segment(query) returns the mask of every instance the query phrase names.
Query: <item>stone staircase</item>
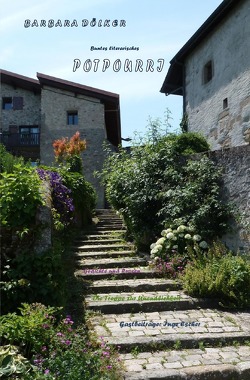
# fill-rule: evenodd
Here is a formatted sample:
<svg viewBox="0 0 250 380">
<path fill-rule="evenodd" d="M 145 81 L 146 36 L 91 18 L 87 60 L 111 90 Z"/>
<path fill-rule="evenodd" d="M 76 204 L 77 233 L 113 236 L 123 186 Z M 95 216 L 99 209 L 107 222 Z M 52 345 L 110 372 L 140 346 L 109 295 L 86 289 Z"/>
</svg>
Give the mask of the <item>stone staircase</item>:
<svg viewBox="0 0 250 380">
<path fill-rule="evenodd" d="M 147 255 L 135 253 L 133 245 L 123 240 L 125 230 L 121 220 L 112 210 L 97 210 L 98 221 L 95 226 L 76 242 L 75 247 L 77 262 L 77 268 L 75 275 L 80 277 L 86 286 L 86 293 L 85 302 L 87 310 L 93 311 L 90 321 L 92 328 L 99 337 L 103 337 L 109 344 L 119 348 L 120 357 L 124 365 L 124 372 L 123 379 L 128 380 L 166 379 L 177 380 L 220 380 L 224 379 L 233 380 L 250 380 L 250 313 L 226 311 L 218 308 L 210 301 L 191 298 L 183 292 L 180 284 L 175 281 L 164 279 L 147 266 L 148 260 Z"/>
</svg>

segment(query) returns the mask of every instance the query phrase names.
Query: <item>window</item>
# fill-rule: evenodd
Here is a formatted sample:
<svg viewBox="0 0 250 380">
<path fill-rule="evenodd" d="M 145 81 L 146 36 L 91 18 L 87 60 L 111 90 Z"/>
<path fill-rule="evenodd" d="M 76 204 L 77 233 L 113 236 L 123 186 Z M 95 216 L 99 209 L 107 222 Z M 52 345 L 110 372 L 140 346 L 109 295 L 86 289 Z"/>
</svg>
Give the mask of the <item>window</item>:
<svg viewBox="0 0 250 380">
<path fill-rule="evenodd" d="M 20 140 L 20 144 L 23 145 L 39 145 L 39 127 L 37 126 L 20 126 L 19 130 Z"/>
<path fill-rule="evenodd" d="M 225 98 L 223 101 L 223 108 L 224 110 L 228 108 L 228 98 Z"/>
<path fill-rule="evenodd" d="M 23 108 L 23 97 L 3 97 L 2 100 L 2 109 L 7 110 L 12 110 L 10 109 L 17 110 L 22 110 Z"/>
<path fill-rule="evenodd" d="M 78 123 L 78 112 L 76 111 L 68 111 L 67 114 L 67 124 L 70 125 L 77 125 Z"/>
<path fill-rule="evenodd" d="M 3 97 L 2 100 L 2 109 L 5 110 L 9 110 L 13 108 L 12 98 L 10 97 Z"/>
<path fill-rule="evenodd" d="M 213 63 L 211 59 L 210 61 L 209 61 L 204 65 L 203 72 L 203 84 L 205 84 L 211 81 L 213 77 L 214 73 L 213 67 Z"/>
</svg>

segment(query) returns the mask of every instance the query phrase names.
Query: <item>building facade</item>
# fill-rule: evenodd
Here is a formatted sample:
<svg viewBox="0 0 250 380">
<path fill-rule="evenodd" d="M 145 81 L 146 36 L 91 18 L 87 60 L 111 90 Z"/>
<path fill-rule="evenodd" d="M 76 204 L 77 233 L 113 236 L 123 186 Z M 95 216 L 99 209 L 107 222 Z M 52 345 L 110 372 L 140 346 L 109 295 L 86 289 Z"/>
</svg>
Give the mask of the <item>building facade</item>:
<svg viewBox="0 0 250 380">
<path fill-rule="evenodd" d="M 101 170 L 104 159 L 103 142 L 108 141 L 115 149 L 121 142 L 120 112 L 119 105 L 119 95 L 105 91 L 37 73 L 37 80 L 6 71 L 1 70 L 1 85 L 0 89 L 2 104 L 0 116 L 1 130 L 1 140 L 8 150 L 16 155 L 21 155 L 32 161 L 39 160 L 40 164 L 49 165 L 54 163 L 53 140 L 71 136 L 78 130 L 82 139 L 86 139 L 87 148 L 83 155 L 84 172 L 87 180 L 93 184 L 98 194 L 98 207 L 104 207 L 105 203 L 104 191 L 98 180 L 93 174 L 95 170 Z"/>
<path fill-rule="evenodd" d="M 250 140 L 250 0 L 224 0 L 220 5 L 176 55 L 170 62 L 170 67 L 162 87 L 160 91 L 167 95 L 174 94 L 183 96 L 183 112 L 187 115 L 189 131 L 200 132 L 206 137 L 213 150 L 249 144 Z"/>
</svg>

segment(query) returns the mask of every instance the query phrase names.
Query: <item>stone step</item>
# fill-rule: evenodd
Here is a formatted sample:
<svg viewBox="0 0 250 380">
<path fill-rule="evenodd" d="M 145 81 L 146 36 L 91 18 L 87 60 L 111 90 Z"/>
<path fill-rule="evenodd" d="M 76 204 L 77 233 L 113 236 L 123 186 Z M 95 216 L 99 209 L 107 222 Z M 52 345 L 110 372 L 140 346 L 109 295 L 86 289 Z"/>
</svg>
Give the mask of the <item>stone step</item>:
<svg viewBox="0 0 250 380">
<path fill-rule="evenodd" d="M 88 293 L 103 293 L 114 292 L 112 293 L 119 292 L 136 292 L 159 291 L 164 291 L 169 290 L 167 291 L 180 290 L 182 285 L 176 281 L 166 279 L 162 278 L 151 278 L 149 279 L 131 279 L 120 281 L 122 280 L 105 280 L 95 281 L 91 284 L 88 285 Z"/>
<path fill-rule="evenodd" d="M 133 256 L 133 245 L 124 243 L 122 239 L 126 231 L 121 219 L 111 210 L 97 210 L 96 217 L 100 220 L 76 242 L 77 246 L 75 255 L 83 269 L 79 269 L 75 273 L 85 284 L 86 291 L 85 306 L 91 312 L 90 325 L 98 337 L 103 337 L 107 343 L 115 347 L 120 346 L 120 358 L 124 364 L 123 380 L 155 380 L 159 379 L 184 380 L 250 380 L 250 348 L 244 343 L 250 340 L 250 313 L 223 311 L 215 307 L 216 301 L 195 299 L 186 295 L 181 289 L 181 284 L 176 281 L 164 279 L 161 275 L 143 265 L 147 263 L 147 258 Z"/>
<path fill-rule="evenodd" d="M 140 313 L 121 313 L 114 313 L 103 315 L 99 314 L 91 318 L 92 327 L 98 335 L 103 337 L 107 343 L 116 346 L 120 346 L 120 352 L 124 353 L 128 353 L 135 349 L 139 352 L 148 351 L 154 352 L 158 350 L 169 349 L 188 349 L 230 345 L 250 341 L 250 312 L 244 312 L 240 313 L 234 312 L 226 312 L 216 309 L 207 309 L 172 310 L 156 312 L 145 311 Z"/>
<path fill-rule="evenodd" d="M 128 248 L 131 248 L 132 251 L 133 247 L 131 244 L 131 246 L 125 243 L 126 244 L 122 243 L 120 244 L 104 244 L 94 245 L 90 244 L 80 245 L 73 247 L 76 250 L 84 252 L 91 252 L 96 251 L 94 252 L 100 251 L 104 251 L 104 250 L 108 251 L 120 250 L 118 249 L 124 250 L 128 250 Z"/>
<path fill-rule="evenodd" d="M 98 230 L 94 227 L 88 230 L 88 235 L 86 236 L 90 236 L 92 234 L 96 235 L 94 236 L 99 236 L 100 238 L 105 236 L 105 237 L 114 235 L 115 234 L 124 234 L 126 230 L 124 229 L 126 228 L 120 229 L 111 230 L 113 229 L 101 230 Z M 86 235 L 86 231 L 84 235 L 85 237 Z"/>
<path fill-rule="evenodd" d="M 112 220 L 122 221 L 122 219 L 119 215 L 112 213 L 107 213 L 105 214 L 97 214 L 95 215 L 98 220 L 103 221 L 114 221 Z"/>
<path fill-rule="evenodd" d="M 131 279 L 138 278 L 142 279 L 151 278 L 160 278 L 161 275 L 152 270 L 145 267 L 139 267 L 129 268 L 123 267 L 125 268 L 121 268 L 89 269 L 80 269 L 75 271 L 75 276 L 81 278 L 85 281 L 94 281 L 98 280 L 115 278 L 120 280 L 125 279 Z"/>
<path fill-rule="evenodd" d="M 75 241 L 75 244 L 80 245 L 88 245 L 113 244 L 127 244 L 126 242 L 124 243 L 124 240 L 119 238 L 109 238 L 105 237 L 107 238 L 97 239 L 99 238 L 85 239 L 80 239 Z"/>
<path fill-rule="evenodd" d="M 112 225 L 98 226 L 98 224 L 95 228 L 95 231 L 99 232 L 103 231 L 107 232 L 108 231 L 112 231 L 116 230 L 117 231 L 121 231 L 119 230 L 124 231 L 125 229 L 126 228 L 122 225 Z"/>
<path fill-rule="evenodd" d="M 229 380 L 246 380 L 250 379 L 250 346 L 245 346 L 241 345 L 237 346 L 232 346 L 209 348 L 211 347 L 204 347 L 195 349 L 149 352 L 145 352 L 136 354 L 120 354 L 120 359 L 124 364 L 125 367 L 124 380 L 156 380 L 160 379 L 171 380 L 196 380 L 207 379 L 220 380 L 224 379 Z"/>
<path fill-rule="evenodd" d="M 96 269 L 107 268 L 124 268 L 124 267 L 128 268 L 135 267 L 139 265 L 141 266 L 145 265 L 146 267 L 147 263 L 146 260 L 142 258 L 136 257 L 130 257 L 126 256 L 128 257 L 116 258 L 104 258 L 94 259 L 96 260 L 89 259 L 79 260 L 78 265 L 80 265 L 86 269 L 91 269 L 98 268 Z"/>
<path fill-rule="evenodd" d="M 101 293 L 89 295 L 85 298 L 86 306 L 89 309 L 97 311 L 106 314 L 136 313 L 145 312 L 179 310 L 184 310 L 197 309 L 203 307 L 214 306 L 216 303 L 210 300 L 193 298 L 185 294 L 181 291 L 155 291 L 151 292 L 136 292 L 132 293 L 126 292 L 116 293 Z"/>
<path fill-rule="evenodd" d="M 84 258 L 90 258 L 88 259 L 95 258 L 106 258 L 130 256 L 135 254 L 133 250 L 119 250 L 117 251 L 101 251 L 95 252 L 97 251 L 91 252 L 79 252 L 75 253 L 75 255 L 77 259 Z"/>
<path fill-rule="evenodd" d="M 102 234 L 104 233 L 98 234 L 89 234 L 85 235 L 81 238 L 80 238 L 75 241 L 90 240 L 97 240 L 101 241 L 104 239 L 119 239 L 124 240 L 124 231 L 120 232 L 119 231 L 117 232 L 111 231 L 110 234 Z"/>
</svg>

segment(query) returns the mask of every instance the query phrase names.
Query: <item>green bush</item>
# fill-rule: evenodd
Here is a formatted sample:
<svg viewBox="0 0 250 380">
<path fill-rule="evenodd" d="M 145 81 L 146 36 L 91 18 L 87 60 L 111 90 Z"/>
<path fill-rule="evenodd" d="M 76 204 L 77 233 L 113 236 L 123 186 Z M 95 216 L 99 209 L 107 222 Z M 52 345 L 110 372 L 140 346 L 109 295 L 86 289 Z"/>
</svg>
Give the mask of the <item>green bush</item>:
<svg viewBox="0 0 250 380">
<path fill-rule="evenodd" d="M 14 166 L 18 164 L 25 166 L 24 160 L 23 157 L 17 157 L 12 155 L 11 153 L 7 152 L 5 146 L 2 144 L 0 144 L 0 173 L 4 172 L 8 173 L 12 173 L 14 170 Z"/>
<path fill-rule="evenodd" d="M 43 204 L 43 201 L 41 191 L 41 182 L 36 172 L 31 168 L 18 164 L 13 166 L 13 173 L 2 172 L 0 178 L 0 191 L 1 195 L 0 202 L 0 221 L 2 226 L 9 228 L 29 227 L 34 225 L 36 212 L 38 206 Z"/>
<path fill-rule="evenodd" d="M 230 215 L 230 207 L 222 202 L 221 197 L 221 171 L 207 156 L 203 156 L 198 160 L 188 160 L 178 169 L 179 175 L 179 179 L 174 186 L 166 186 L 166 189 L 159 194 L 162 201 L 162 206 L 158 213 L 164 218 L 165 224 L 168 226 L 174 223 L 183 224 L 189 224 L 193 225 L 195 229 L 204 239 L 211 240 L 218 236 L 222 236 L 227 229 L 227 225 Z M 171 177 L 171 173 L 172 167 L 167 167 L 165 173 L 166 183 L 168 183 L 168 177 Z"/>
<path fill-rule="evenodd" d="M 61 306 L 65 304 L 66 296 L 65 281 L 65 269 L 63 263 L 63 255 L 65 247 L 65 241 L 61 241 L 57 240 L 51 249 L 40 255 L 31 250 L 21 252 L 14 258 L 8 260 L 3 270 L 3 274 L 1 279 L 0 286 L 2 297 L 2 312 L 5 313 L 16 310 L 22 302 L 40 302 L 49 305 Z"/>
<path fill-rule="evenodd" d="M 198 160 L 188 160 L 182 154 L 198 152 L 208 149 L 208 145 L 203 138 L 196 134 L 185 132 L 185 136 L 173 134 L 155 139 L 153 143 L 149 142 L 139 146 L 133 146 L 129 154 L 121 148 L 117 154 L 108 150 L 108 155 L 101 176 L 106 189 L 107 198 L 112 207 L 121 213 L 129 231 L 138 246 L 149 245 L 160 233 L 163 228 L 172 224 L 192 224 L 198 233 L 206 239 L 210 239 L 225 232 L 227 228 L 227 221 L 230 213 L 228 207 L 220 201 L 220 190 L 221 172 L 206 156 Z"/>
<path fill-rule="evenodd" d="M 8 345 L 4 346 L 0 346 L 0 377 L 3 378 L 12 378 L 12 380 L 14 375 L 16 379 L 20 377 L 18 376 L 24 376 L 30 372 L 34 368 L 28 360 L 20 354 L 18 348 L 14 346 Z"/>
<path fill-rule="evenodd" d="M 192 132 L 187 132 L 179 135 L 178 134 L 176 138 L 173 142 L 173 144 L 172 148 L 175 154 L 187 155 L 195 153 L 199 153 L 204 152 L 209 150 L 209 146 L 206 140 L 203 136 L 198 133 Z"/>
<path fill-rule="evenodd" d="M 0 317 L 0 336 L 4 342 L 13 345 L 19 346 L 23 353 L 27 358 L 31 358 L 34 353 L 41 350 L 42 346 L 48 344 L 51 338 L 53 331 L 52 329 L 55 322 L 55 317 L 62 308 L 45 307 L 44 305 L 38 303 L 32 304 L 23 303 L 19 309 L 20 313 L 9 313 Z"/>
<path fill-rule="evenodd" d="M 96 380 L 100 379 L 105 380 L 120 380 L 117 357 L 103 339 L 100 345 L 93 339 L 89 339 L 87 331 L 83 328 L 74 328 L 74 322 L 70 316 L 62 317 L 61 310 L 45 306 L 41 304 L 23 304 L 20 309 L 21 313 L 19 315 L 15 313 L 0 317 L 0 335 L 6 343 L 12 344 L 14 342 L 24 356 L 29 359 L 33 370 L 26 374 L 23 367 L 22 380 L 43 379 L 77 380 L 81 379 Z M 17 354 L 12 358 L 17 362 L 18 358 Z M 25 361 L 25 367 L 28 368 L 27 361 Z"/>
<path fill-rule="evenodd" d="M 81 215 L 82 222 L 85 224 L 91 220 L 92 213 L 96 206 L 97 197 L 95 191 L 93 187 L 85 178 L 82 174 L 75 172 L 68 171 L 61 168 L 59 171 L 63 179 L 64 184 L 71 190 L 71 197 L 72 195 L 74 205 L 76 209 Z"/>
<path fill-rule="evenodd" d="M 185 291 L 191 296 L 212 298 L 218 299 L 221 304 L 228 307 L 247 308 L 250 306 L 250 265 L 242 256 L 234 256 L 230 253 L 218 253 L 218 248 L 214 247 L 209 250 L 207 256 L 201 253 L 198 258 L 194 259 L 192 263 L 188 264 L 185 270 L 185 273 L 182 279 Z"/>
</svg>

